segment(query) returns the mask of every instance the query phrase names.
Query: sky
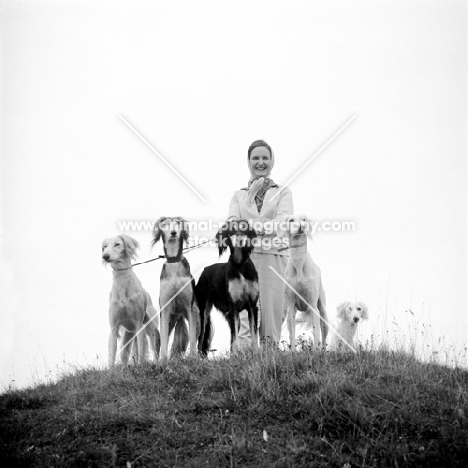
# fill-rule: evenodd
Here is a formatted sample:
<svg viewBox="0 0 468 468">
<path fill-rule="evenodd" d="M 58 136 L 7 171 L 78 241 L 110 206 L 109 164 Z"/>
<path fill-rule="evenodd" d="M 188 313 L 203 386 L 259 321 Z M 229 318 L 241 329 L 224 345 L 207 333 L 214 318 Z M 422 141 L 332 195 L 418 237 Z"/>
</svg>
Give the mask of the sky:
<svg viewBox="0 0 468 468">
<path fill-rule="evenodd" d="M 49 1 L 15 2 L 6 0 L 1 5 L 1 187 L 1 307 L 0 388 L 29 385 L 55 377 L 62 372 L 107 363 L 108 300 L 113 274 L 101 264 L 101 240 L 122 233 L 122 221 L 154 221 L 161 216 L 182 216 L 191 221 L 212 221 L 213 226 L 226 218 L 232 193 L 248 183 L 247 148 L 253 140 L 265 139 L 276 153 L 272 179 L 291 188 L 296 212 L 319 222 L 355 222 L 354 231 L 316 232 L 308 250 L 321 268 L 330 320 L 334 320 L 337 305 L 346 300 L 360 300 L 368 304 L 370 319 L 360 330 L 361 340 L 415 342 L 420 349 L 440 353 L 466 343 L 467 333 L 467 57 L 467 7 L 464 1 L 257 1 L 198 1 L 69 2 Z M 158 303 L 161 260 L 134 268 L 146 289 Z M 215 247 L 204 247 L 186 255 L 194 273 L 219 259 Z M 150 249 L 151 231 L 143 229 L 128 232 L 141 243 L 140 261 L 163 253 L 160 245 Z M 214 347 L 227 350 L 227 327 L 217 316 Z M 191 234 L 212 238 L 216 229 Z"/>
</svg>

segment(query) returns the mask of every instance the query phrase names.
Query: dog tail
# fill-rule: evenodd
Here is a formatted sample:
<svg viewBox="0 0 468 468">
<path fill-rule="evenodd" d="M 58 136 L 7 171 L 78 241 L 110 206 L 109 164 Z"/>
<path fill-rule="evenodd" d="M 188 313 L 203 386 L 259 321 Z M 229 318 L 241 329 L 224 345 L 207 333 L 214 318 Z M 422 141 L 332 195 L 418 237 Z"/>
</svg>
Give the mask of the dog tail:
<svg viewBox="0 0 468 468">
<path fill-rule="evenodd" d="M 181 355 L 185 353 L 188 347 L 189 340 L 189 336 L 188 327 L 186 321 L 182 318 L 178 320 L 175 326 L 173 343 L 172 350 L 173 354 Z"/>
</svg>

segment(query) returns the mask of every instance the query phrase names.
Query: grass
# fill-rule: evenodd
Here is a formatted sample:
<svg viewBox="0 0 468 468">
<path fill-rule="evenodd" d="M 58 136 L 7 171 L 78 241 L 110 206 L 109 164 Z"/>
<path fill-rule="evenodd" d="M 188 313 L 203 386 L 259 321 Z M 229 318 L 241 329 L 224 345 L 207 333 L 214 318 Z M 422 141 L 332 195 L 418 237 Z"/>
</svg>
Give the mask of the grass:
<svg viewBox="0 0 468 468">
<path fill-rule="evenodd" d="M 58 382 L 21 390 L 11 390 L 0 396 L 1 466 L 48 467 L 313 467 L 366 467 L 465 466 L 468 458 L 468 372 L 458 367 L 453 368 L 433 363 L 422 363 L 409 353 L 385 350 L 362 351 L 357 354 L 316 351 L 303 342 L 302 351 L 295 353 L 276 350 L 248 351 L 231 357 L 206 360 L 183 358 L 141 366 L 119 367 L 112 370 L 87 369 L 62 377 Z"/>
</svg>

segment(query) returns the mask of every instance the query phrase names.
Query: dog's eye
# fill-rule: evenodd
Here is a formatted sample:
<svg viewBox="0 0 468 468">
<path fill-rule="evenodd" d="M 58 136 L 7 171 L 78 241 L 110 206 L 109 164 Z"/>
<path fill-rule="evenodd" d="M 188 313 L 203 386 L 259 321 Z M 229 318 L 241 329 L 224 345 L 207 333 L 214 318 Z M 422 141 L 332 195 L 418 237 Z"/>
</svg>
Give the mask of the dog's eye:
<svg viewBox="0 0 468 468">
<path fill-rule="evenodd" d="M 359 311 L 361 311 L 361 308 L 359 307 L 356 309 Z"/>
</svg>

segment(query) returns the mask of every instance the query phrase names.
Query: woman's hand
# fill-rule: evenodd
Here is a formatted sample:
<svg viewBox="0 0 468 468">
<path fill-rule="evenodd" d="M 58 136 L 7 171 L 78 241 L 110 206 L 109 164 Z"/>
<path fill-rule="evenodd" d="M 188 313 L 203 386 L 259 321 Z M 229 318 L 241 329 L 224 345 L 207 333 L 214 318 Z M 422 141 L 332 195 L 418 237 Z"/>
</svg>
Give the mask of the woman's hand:
<svg viewBox="0 0 468 468">
<path fill-rule="evenodd" d="M 263 227 L 260 229 L 254 229 L 256 233 L 257 237 L 263 237 L 265 235 L 265 231 Z"/>
</svg>

